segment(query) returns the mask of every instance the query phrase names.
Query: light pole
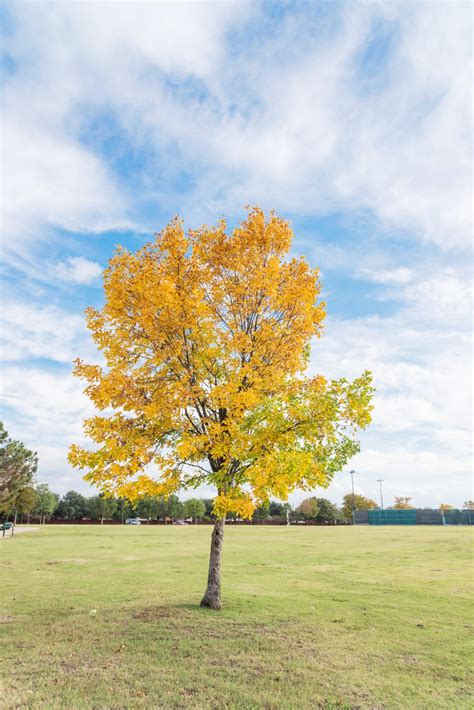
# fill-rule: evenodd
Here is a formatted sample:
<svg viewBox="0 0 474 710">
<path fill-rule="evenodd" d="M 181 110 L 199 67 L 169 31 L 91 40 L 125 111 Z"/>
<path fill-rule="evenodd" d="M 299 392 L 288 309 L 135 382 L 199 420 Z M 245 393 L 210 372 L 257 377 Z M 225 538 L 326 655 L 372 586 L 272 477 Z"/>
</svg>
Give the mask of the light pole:
<svg viewBox="0 0 474 710">
<path fill-rule="evenodd" d="M 352 509 L 353 525 L 355 525 L 355 504 L 354 483 L 354 476 L 355 472 L 356 471 L 352 470 L 350 472 L 352 484 Z"/>
<path fill-rule="evenodd" d="M 382 512 L 384 509 L 383 500 L 382 489 L 382 485 L 383 479 L 377 479 L 377 482 L 379 482 L 380 490 L 381 508 Z"/>
</svg>

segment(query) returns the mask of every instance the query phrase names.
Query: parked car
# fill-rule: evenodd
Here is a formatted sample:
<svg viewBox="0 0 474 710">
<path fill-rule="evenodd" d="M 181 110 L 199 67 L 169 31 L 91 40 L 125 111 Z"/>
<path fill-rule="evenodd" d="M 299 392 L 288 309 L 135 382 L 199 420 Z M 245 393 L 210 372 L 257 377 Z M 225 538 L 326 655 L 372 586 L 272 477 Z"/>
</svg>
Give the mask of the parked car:
<svg viewBox="0 0 474 710">
<path fill-rule="evenodd" d="M 174 525 L 189 525 L 189 523 L 185 521 L 181 520 L 176 520 L 174 523 Z"/>
<path fill-rule="evenodd" d="M 126 525 L 141 525 L 141 521 L 137 518 L 127 518 L 125 522 Z"/>
</svg>

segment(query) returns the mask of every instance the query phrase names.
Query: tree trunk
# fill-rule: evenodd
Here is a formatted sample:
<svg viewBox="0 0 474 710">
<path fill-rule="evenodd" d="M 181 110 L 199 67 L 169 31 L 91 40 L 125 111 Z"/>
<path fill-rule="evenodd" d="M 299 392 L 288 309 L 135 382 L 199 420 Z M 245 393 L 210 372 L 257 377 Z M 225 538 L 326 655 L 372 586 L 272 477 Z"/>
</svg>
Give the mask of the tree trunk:
<svg viewBox="0 0 474 710">
<path fill-rule="evenodd" d="M 105 524 L 104 523 L 104 517 L 102 514 L 101 519 L 101 525 Z"/>
<path fill-rule="evenodd" d="M 201 606 L 215 610 L 219 610 L 222 606 L 221 599 L 221 555 L 224 535 L 225 517 L 220 519 L 216 520 L 212 534 L 210 556 L 208 579 L 207 588 L 204 596 L 201 601 Z"/>
<path fill-rule="evenodd" d="M 17 509 L 15 509 L 14 516 L 14 522 L 13 520 L 14 527 L 17 523 Z"/>
</svg>

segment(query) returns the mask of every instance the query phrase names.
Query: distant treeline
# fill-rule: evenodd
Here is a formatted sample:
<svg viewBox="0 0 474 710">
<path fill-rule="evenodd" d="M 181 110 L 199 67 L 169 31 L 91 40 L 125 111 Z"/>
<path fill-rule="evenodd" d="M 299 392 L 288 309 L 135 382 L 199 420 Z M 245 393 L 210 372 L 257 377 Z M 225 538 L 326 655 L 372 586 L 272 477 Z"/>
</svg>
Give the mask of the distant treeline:
<svg viewBox="0 0 474 710">
<path fill-rule="evenodd" d="M 109 498 L 99 495 L 88 497 L 72 490 L 61 496 L 51 491 L 45 483 L 35 487 L 31 486 L 23 491 L 4 512 L 4 516 L 23 523 L 33 520 L 57 522 L 88 521 L 113 522 L 122 523 L 131 518 L 138 518 L 143 522 L 151 523 L 184 520 L 194 523 L 199 522 L 211 522 L 215 519 L 212 499 L 195 498 L 182 501 L 175 495 L 171 495 L 167 498 L 152 496 L 144 497 L 133 503 L 124 498 Z M 307 498 L 295 509 L 287 502 L 272 501 L 255 509 L 251 522 L 280 524 L 304 522 L 310 522 L 314 524 L 347 524 L 351 519 L 351 509 L 346 506 L 340 508 L 326 498 Z M 236 522 L 240 520 L 233 514 L 228 514 L 227 519 Z"/>
<path fill-rule="evenodd" d="M 61 496 L 51 491 L 45 483 L 24 488 L 2 508 L 0 517 L 18 522 L 94 522 L 123 523 L 130 518 L 138 518 L 141 522 L 153 524 L 173 522 L 182 520 L 193 523 L 214 522 L 213 500 L 197 498 L 181 501 L 177 495 L 171 495 L 167 498 L 154 496 L 143 497 L 133 503 L 124 498 L 109 498 L 99 495 L 88 497 L 72 490 Z M 288 524 L 304 523 L 322 525 L 353 523 L 353 511 L 365 511 L 378 508 L 374 501 L 363 496 L 349 493 L 344 496 L 342 508 L 325 498 L 311 497 L 304 500 L 295 508 L 290 503 L 273 500 L 255 509 L 251 523 Z M 411 509 L 410 498 L 396 498 L 392 509 Z M 227 514 L 228 522 L 245 522 L 233 514 Z M 452 506 L 442 504 L 439 509 L 447 512 Z M 467 501 L 463 507 L 473 509 L 472 501 Z"/>
</svg>

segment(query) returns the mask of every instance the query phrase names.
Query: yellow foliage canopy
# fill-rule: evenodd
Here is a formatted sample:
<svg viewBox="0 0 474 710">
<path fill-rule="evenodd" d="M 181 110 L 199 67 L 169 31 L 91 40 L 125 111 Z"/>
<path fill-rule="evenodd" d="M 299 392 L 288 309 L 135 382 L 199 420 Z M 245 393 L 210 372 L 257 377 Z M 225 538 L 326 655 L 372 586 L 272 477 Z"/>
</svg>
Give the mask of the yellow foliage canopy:
<svg viewBox="0 0 474 710">
<path fill-rule="evenodd" d="M 102 415 L 85 421 L 85 432 L 98 446 L 93 452 L 73 445 L 68 456 L 73 465 L 87 470 L 85 478 L 106 493 L 123 495 L 133 499 L 146 494 L 168 495 L 180 488 L 209 484 L 216 488 L 215 511 L 219 517 L 230 511 L 246 517 L 271 495 L 285 499 L 294 489 L 328 485 L 334 475 L 359 448 L 353 437 L 356 429 L 370 423 L 371 375 L 366 372 L 352 383 L 345 380 L 327 381 L 323 376 L 304 378 L 311 338 L 320 336 L 325 312 L 323 303 L 319 302 L 320 284 L 317 270 L 311 268 L 303 258 L 286 258 L 293 238 L 289 223 L 272 213 L 267 220 L 261 209 L 253 208 L 240 226 L 227 235 L 225 222 L 186 234 L 178 217 L 135 254 L 119 248 L 104 274 L 105 304 L 102 310 L 87 309 L 87 324 L 105 360 L 105 367 L 76 362 L 75 374 L 87 382 L 86 392 Z"/>
</svg>

